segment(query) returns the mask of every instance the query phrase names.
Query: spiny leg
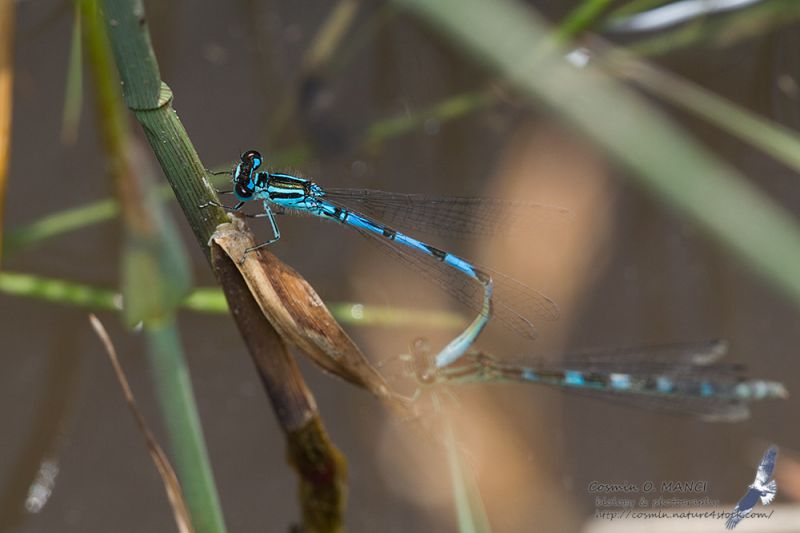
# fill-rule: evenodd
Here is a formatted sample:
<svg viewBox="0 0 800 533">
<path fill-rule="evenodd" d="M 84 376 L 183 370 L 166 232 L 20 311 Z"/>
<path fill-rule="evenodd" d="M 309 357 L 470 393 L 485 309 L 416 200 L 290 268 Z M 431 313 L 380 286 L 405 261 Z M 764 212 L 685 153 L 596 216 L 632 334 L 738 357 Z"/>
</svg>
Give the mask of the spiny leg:
<svg viewBox="0 0 800 533">
<path fill-rule="evenodd" d="M 210 206 L 214 206 L 225 210 L 229 212 L 237 212 L 244 206 L 245 202 L 241 201 L 232 207 L 226 206 L 214 200 L 209 201 L 204 203 L 197 206 L 200 208 L 206 208 Z"/>
<path fill-rule="evenodd" d="M 206 172 L 210 175 L 231 175 L 232 171 L 231 170 L 219 171 L 214 171 L 207 169 L 206 168 Z"/>
<path fill-rule="evenodd" d="M 280 239 L 280 231 L 275 221 L 272 210 L 266 200 L 263 203 L 264 213 L 268 218 L 272 228 L 273 232 L 273 238 L 270 243 L 274 242 Z"/>
<path fill-rule="evenodd" d="M 238 212 L 244 204 L 246 202 L 240 202 L 232 207 L 226 206 L 217 202 L 213 201 L 209 201 L 199 206 L 201 208 L 205 208 L 209 206 L 215 206 L 223 209 L 229 212 Z M 238 213 L 242 216 L 248 218 L 260 218 L 270 216 L 264 213 L 251 214 L 247 213 Z"/>
<path fill-rule="evenodd" d="M 264 203 L 264 213 L 254 215 L 254 217 L 266 217 L 269 219 L 273 232 L 273 238 L 267 241 L 252 247 L 247 248 L 244 252 L 239 262 L 240 265 L 243 264 L 248 254 L 252 252 L 270 245 L 280 239 L 280 231 L 274 219 L 272 211 L 266 201 Z"/>
<path fill-rule="evenodd" d="M 231 176 L 231 170 L 225 171 L 213 171 L 206 168 L 206 173 L 213 176 L 224 175 Z M 219 190 L 215 188 L 216 194 L 229 194 L 233 193 L 233 190 Z M 215 180 L 211 180 L 212 182 Z"/>
</svg>

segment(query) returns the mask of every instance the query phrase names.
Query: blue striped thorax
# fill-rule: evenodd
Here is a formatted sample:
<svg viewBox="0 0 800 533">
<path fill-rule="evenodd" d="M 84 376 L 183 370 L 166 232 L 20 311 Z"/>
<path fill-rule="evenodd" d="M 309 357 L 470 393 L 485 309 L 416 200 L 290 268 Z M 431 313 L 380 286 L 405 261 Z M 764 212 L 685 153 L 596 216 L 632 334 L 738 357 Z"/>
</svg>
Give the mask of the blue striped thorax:
<svg viewBox="0 0 800 533">
<path fill-rule="evenodd" d="M 320 187 L 311 181 L 287 174 L 264 171 L 258 171 L 264 160 L 258 151 L 250 150 L 242 154 L 240 160 L 233 173 L 234 191 L 238 199 L 242 201 L 257 200 L 265 200 L 274 204 L 289 208 L 302 209 L 316 207 L 315 199 L 320 198 L 324 194 Z"/>
<path fill-rule="evenodd" d="M 315 202 L 313 202 L 314 193 L 313 188 L 319 189 L 311 181 L 286 174 L 278 173 L 269 173 L 266 182 L 265 199 L 274 204 L 289 208 L 304 209 L 315 207 Z"/>
</svg>

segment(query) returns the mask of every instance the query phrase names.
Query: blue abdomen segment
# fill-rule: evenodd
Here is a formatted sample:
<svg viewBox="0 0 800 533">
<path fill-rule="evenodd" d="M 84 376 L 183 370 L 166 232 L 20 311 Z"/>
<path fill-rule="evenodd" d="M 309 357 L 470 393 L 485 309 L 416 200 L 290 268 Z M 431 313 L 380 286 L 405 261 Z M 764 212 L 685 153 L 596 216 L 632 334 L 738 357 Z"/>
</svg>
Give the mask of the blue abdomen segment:
<svg viewBox="0 0 800 533">
<path fill-rule="evenodd" d="M 353 227 L 367 231 L 426 255 L 433 257 L 481 283 L 487 282 L 490 276 L 480 270 L 464 259 L 444 251 L 373 221 L 358 213 L 323 202 L 319 202 L 321 214 Z"/>
<path fill-rule="evenodd" d="M 449 365 L 464 355 L 485 327 L 492 315 L 492 306 L 493 284 L 491 276 L 464 259 L 439 249 L 371 220 L 360 214 L 318 199 L 313 212 L 319 216 L 330 218 L 342 223 L 429 257 L 453 269 L 454 273 L 459 272 L 483 286 L 483 301 L 478 315 L 459 336 L 454 339 L 435 357 L 436 365 L 439 368 Z"/>
<path fill-rule="evenodd" d="M 567 369 L 522 368 L 497 364 L 492 370 L 499 377 L 514 381 L 524 381 L 549 385 L 564 388 L 658 396 L 677 396 L 689 398 L 708 399 L 756 400 L 768 398 L 783 397 L 786 393 L 782 384 L 763 380 L 749 380 L 734 376 L 697 376 L 641 375 L 613 372 L 595 372 Z"/>
</svg>

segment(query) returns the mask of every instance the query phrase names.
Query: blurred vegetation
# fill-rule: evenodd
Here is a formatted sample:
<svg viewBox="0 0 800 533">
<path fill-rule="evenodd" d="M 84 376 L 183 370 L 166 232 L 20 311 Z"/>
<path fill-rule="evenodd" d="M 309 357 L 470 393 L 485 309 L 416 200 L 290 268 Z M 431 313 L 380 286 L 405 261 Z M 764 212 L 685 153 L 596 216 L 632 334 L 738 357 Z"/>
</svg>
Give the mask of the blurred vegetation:
<svg viewBox="0 0 800 533">
<path fill-rule="evenodd" d="M 155 388 L 171 444 L 173 456 L 195 532 L 225 532 L 223 516 L 205 443 L 185 355 L 176 322 L 176 311 L 191 287 L 191 274 L 187 256 L 175 225 L 158 196 L 153 173 L 139 155 L 144 151 L 130 131 L 127 109 L 124 105 L 105 22 L 97 0 L 79 0 L 80 17 L 76 18 L 76 34 L 83 27 L 88 61 L 92 73 L 96 108 L 105 156 L 122 216 L 124 235 L 121 264 L 122 310 L 125 323 L 131 327 L 142 323 L 147 342 L 147 351 L 154 379 Z M 105 10 L 115 9 L 110 5 L 104 5 Z"/>
<path fill-rule="evenodd" d="M 710 237 L 726 247 L 764 279 L 774 285 L 796 304 L 800 306 L 800 279 L 796 274 L 800 265 L 800 227 L 792 216 L 731 166 L 715 156 L 693 139 L 690 133 L 602 70 L 602 64 L 578 69 L 563 60 L 566 50 L 551 38 L 546 25 L 533 12 L 514 2 L 502 0 L 488 6 L 479 0 L 426 2 L 422 0 L 397 0 L 400 4 L 423 18 L 524 94 L 543 105 L 590 139 L 620 165 L 629 171 L 628 175 L 657 198 L 692 221 Z M 622 120 L 619 111 L 624 109 L 628 119 Z"/>
<path fill-rule="evenodd" d="M 404 135 L 418 133 L 429 119 L 445 122 L 501 104 L 508 94 L 523 98 L 528 106 L 545 109 L 593 142 L 639 186 L 692 223 L 796 305 L 800 306 L 800 227 L 795 218 L 738 171 L 702 146 L 691 134 L 630 87 L 637 87 L 728 133 L 794 170 L 800 170 L 800 137 L 797 133 L 645 61 L 686 49 L 706 50 L 729 46 L 800 20 L 800 3 L 790 0 L 769 0 L 709 17 L 702 16 L 655 34 L 625 35 L 626 45 L 613 45 L 622 22 L 667 2 L 652 0 L 634 0 L 612 10 L 611 0 L 585 0 L 551 28 L 528 6 L 512 0 L 395 0 L 363 21 L 358 16 L 363 4 L 356 0 L 339 0 L 308 49 L 297 76 L 280 97 L 282 111 L 265 129 L 271 139 L 291 128 L 304 103 L 300 96 L 305 82 L 318 76 L 335 76 L 354 53 L 400 13 L 411 13 L 450 41 L 452 47 L 490 72 L 485 85 L 402 115 L 375 119 L 356 139 L 357 150 L 376 156 L 384 145 Z M 200 517 L 198 531 L 223 531 L 224 524 L 200 431 L 175 319 L 178 309 L 227 313 L 225 300 L 217 289 L 197 288 L 190 292 L 189 268 L 181 244 L 161 202 L 175 197 L 170 188 L 153 186 L 152 171 L 143 167 L 126 125 L 127 117 L 116 89 L 118 81 L 110 69 L 110 52 L 92 0 L 78 0 L 66 87 L 62 139 L 74 141 L 83 98 L 82 57 L 89 58 L 103 138 L 118 196 L 65 210 L 24 225 L 14 223 L 3 242 L 3 259 L 51 239 L 123 215 L 126 234 L 121 290 L 112 290 L 24 273 L 0 273 L 0 291 L 78 307 L 119 311 L 124 300 L 128 324 L 144 323 L 149 333 L 149 346 L 166 420 L 175 422 L 172 436 L 181 479 L 190 479 L 188 497 L 193 516 Z M 339 322 L 362 325 L 454 328 L 464 322 L 449 313 L 367 306 L 355 303 L 330 304 Z M 209 193 L 196 178 L 205 174 L 195 153 L 188 169 L 172 154 L 160 154 L 161 161 L 180 175 L 175 189 L 188 191 L 180 199 L 202 247 L 222 214 L 207 217 L 196 208 Z M 470 481 L 455 482 L 463 531 L 489 529 Z M 307 163 L 317 156 L 315 144 L 302 140 L 270 157 L 277 165 Z M 128 95 L 128 103 L 158 109 L 171 98 L 155 72 L 147 94 Z M 9 136 L 0 131 L 0 213 L 2 205 Z M 454 445 L 450 451 L 453 479 L 465 477 Z M 579 49 L 588 63 L 580 68 L 564 59 Z M 624 120 L 619 110 L 634 118 Z"/>
</svg>

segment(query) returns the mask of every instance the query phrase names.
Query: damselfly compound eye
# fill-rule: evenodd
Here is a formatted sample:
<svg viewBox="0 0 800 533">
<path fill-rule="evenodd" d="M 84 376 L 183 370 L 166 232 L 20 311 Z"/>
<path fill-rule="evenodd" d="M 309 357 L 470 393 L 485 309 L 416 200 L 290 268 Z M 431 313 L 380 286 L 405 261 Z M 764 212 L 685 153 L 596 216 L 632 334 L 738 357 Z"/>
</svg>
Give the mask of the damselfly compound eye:
<svg viewBox="0 0 800 533">
<path fill-rule="evenodd" d="M 247 163 L 251 165 L 253 170 L 257 169 L 261 164 L 262 158 L 260 153 L 254 150 L 250 150 L 245 152 L 241 155 L 241 160 L 243 163 Z"/>
<path fill-rule="evenodd" d="M 235 186 L 235 193 L 241 200 L 246 200 L 252 197 L 254 193 L 253 190 L 249 189 L 245 182 L 238 182 Z"/>
</svg>

